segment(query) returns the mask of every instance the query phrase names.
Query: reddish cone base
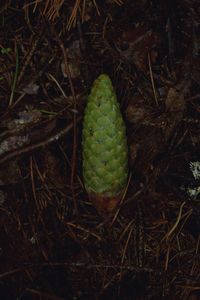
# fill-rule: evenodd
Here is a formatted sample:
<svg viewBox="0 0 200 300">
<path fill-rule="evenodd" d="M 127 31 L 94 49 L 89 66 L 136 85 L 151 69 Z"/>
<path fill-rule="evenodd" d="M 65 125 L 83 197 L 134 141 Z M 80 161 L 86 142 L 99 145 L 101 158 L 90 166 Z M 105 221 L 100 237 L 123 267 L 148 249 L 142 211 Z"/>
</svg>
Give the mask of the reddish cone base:
<svg viewBox="0 0 200 300">
<path fill-rule="evenodd" d="M 117 207 L 118 206 L 121 199 L 122 194 L 121 193 L 118 195 L 114 197 L 103 196 L 103 195 L 95 193 L 89 193 L 89 198 L 90 200 L 94 205 L 99 213 L 103 215 L 106 215 L 113 212 Z"/>
</svg>

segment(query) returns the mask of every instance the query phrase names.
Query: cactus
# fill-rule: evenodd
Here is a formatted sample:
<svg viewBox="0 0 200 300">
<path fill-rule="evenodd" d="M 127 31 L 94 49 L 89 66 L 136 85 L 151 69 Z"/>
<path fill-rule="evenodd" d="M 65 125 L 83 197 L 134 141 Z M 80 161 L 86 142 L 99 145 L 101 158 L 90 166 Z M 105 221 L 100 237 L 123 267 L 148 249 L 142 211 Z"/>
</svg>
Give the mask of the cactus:
<svg viewBox="0 0 200 300">
<path fill-rule="evenodd" d="M 104 213 L 112 212 L 116 207 L 127 183 L 128 169 L 128 153 L 125 127 L 112 83 L 108 75 L 102 73 L 94 82 L 88 100 L 84 115 L 82 139 L 83 157 L 83 174 L 84 184 L 89 196 L 93 201 L 98 211 Z"/>
</svg>

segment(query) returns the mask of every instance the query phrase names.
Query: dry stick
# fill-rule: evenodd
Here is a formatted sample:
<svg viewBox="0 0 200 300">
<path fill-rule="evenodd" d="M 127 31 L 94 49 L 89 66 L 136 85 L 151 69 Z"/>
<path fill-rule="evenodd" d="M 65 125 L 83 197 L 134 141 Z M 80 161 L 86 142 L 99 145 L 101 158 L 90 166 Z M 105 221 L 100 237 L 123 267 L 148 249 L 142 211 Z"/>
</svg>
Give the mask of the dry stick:
<svg viewBox="0 0 200 300">
<path fill-rule="evenodd" d="M 96 1 L 97 0 L 94 0 L 92 1 L 96 9 L 98 15 L 100 16 L 101 15 L 97 4 Z"/>
<path fill-rule="evenodd" d="M 164 268 L 165 272 L 166 272 L 168 268 L 169 260 L 170 249 L 171 245 L 169 244 L 167 248 L 166 257 L 164 265 Z"/>
<path fill-rule="evenodd" d="M 10 111 L 12 109 L 21 101 L 26 94 L 26 93 L 23 92 L 17 100 L 13 103 L 13 99 L 16 86 L 19 84 L 23 76 L 26 69 L 30 62 L 33 55 L 42 36 L 44 32 L 44 28 L 42 31 L 36 39 L 32 46 L 32 47 L 29 53 L 25 58 L 25 62 L 23 63 L 21 71 L 20 71 L 18 75 L 19 64 L 19 60 L 18 49 L 16 48 L 17 53 L 16 58 L 16 67 L 15 76 L 14 78 L 12 90 L 9 102 L 9 108 L 3 115 L 3 117 L 7 117 L 6 116 Z"/>
<path fill-rule="evenodd" d="M 165 239 L 168 240 L 170 236 L 174 232 L 178 225 L 181 219 L 183 207 L 186 203 L 185 201 L 181 204 L 179 212 L 177 219 L 175 223 L 167 234 L 166 233 Z"/>
<path fill-rule="evenodd" d="M 52 195 L 50 190 L 47 184 L 46 183 L 44 176 L 42 175 L 39 169 L 38 165 L 35 160 L 34 158 L 34 160 L 36 171 L 41 181 L 45 188 L 46 192 L 45 194 L 47 199 L 50 200 L 52 200 Z"/>
<path fill-rule="evenodd" d="M 75 224 L 71 222 L 66 222 L 65 224 L 68 226 L 70 226 L 79 230 L 85 232 L 90 235 L 94 236 L 97 240 L 101 241 L 102 239 L 99 235 L 94 232 L 92 232 L 92 231 L 82 227 L 82 226 Z"/>
<path fill-rule="evenodd" d="M 158 101 L 157 94 L 155 89 L 155 85 L 153 75 L 151 64 L 151 61 L 149 53 L 148 55 L 148 60 L 150 75 L 151 80 L 154 96 L 157 107 L 158 105 Z"/>
<path fill-rule="evenodd" d="M 129 243 L 133 230 L 133 227 L 131 227 L 129 232 L 128 235 L 124 248 L 122 255 L 121 262 L 122 266 L 123 265 L 125 258 L 125 257 Z M 122 277 L 122 271 L 120 274 L 120 280 Z"/>
<path fill-rule="evenodd" d="M 48 72 L 48 76 L 53 80 L 60 91 L 65 98 L 67 97 L 64 91 L 54 76 L 49 73 Z"/>
<path fill-rule="evenodd" d="M 130 227 L 132 224 L 133 226 L 134 220 L 134 219 L 130 221 L 126 227 L 125 225 L 125 228 L 120 235 L 118 239 L 118 244 L 120 242 Z"/>
<path fill-rule="evenodd" d="M 26 292 L 28 292 L 36 295 L 42 298 L 43 297 L 45 298 L 43 299 L 60 300 L 64 300 L 64 298 L 61 298 L 56 296 L 52 294 L 47 293 L 42 291 L 30 288 L 26 288 L 25 291 Z"/>
<path fill-rule="evenodd" d="M 67 28 L 68 32 L 70 30 L 72 26 L 76 24 L 76 19 L 78 11 L 80 4 L 80 0 L 76 0 L 76 1 L 72 10 L 69 20 L 67 24 Z"/>
<path fill-rule="evenodd" d="M 125 257 L 129 243 L 133 230 L 133 227 L 131 227 L 129 232 L 128 235 L 124 248 L 122 255 L 121 262 L 122 266 L 123 265 L 125 258 Z M 123 271 L 121 268 L 119 276 L 119 282 L 120 282 L 122 278 Z M 118 292 L 119 294 L 120 292 L 120 287 L 119 285 Z"/>
<path fill-rule="evenodd" d="M 193 210 L 191 207 L 191 209 L 187 211 L 187 212 L 182 215 L 181 219 L 185 218 L 184 222 L 182 222 L 182 223 L 178 231 L 177 230 L 177 234 L 178 236 L 181 232 L 184 226 L 191 215 L 192 215 Z"/>
<path fill-rule="evenodd" d="M 36 208 L 40 208 L 38 210 L 39 213 L 42 212 L 43 209 L 47 208 L 49 203 L 52 201 L 52 197 L 51 192 L 47 184 L 46 183 L 44 178 L 40 171 L 37 163 L 35 158 L 33 159 L 34 163 L 35 169 L 44 187 L 44 192 L 40 194 L 40 197 L 35 199 L 37 199 L 37 205 L 35 206 L 39 206 Z"/>
<path fill-rule="evenodd" d="M 38 203 L 36 194 L 35 183 L 33 171 L 33 159 L 31 155 L 30 162 L 30 168 L 31 180 L 32 192 L 36 207 L 38 211 L 39 214 L 40 212 L 40 211 Z"/>
<path fill-rule="evenodd" d="M 120 6 L 124 4 L 124 1 L 122 0 L 114 0 L 114 2 Z"/>
<path fill-rule="evenodd" d="M 57 140 L 68 132 L 73 128 L 73 124 L 69 124 L 59 132 L 51 135 L 52 136 L 48 137 L 42 141 L 26 147 L 18 149 L 0 158 L 0 164 L 5 163 L 5 162 L 23 154 L 30 152 L 37 149 L 45 146 L 52 142 Z M 77 120 L 77 121 L 81 120 L 81 118 L 80 116 Z"/>
<path fill-rule="evenodd" d="M 19 64 L 19 55 L 18 48 L 16 43 L 15 41 L 15 45 L 16 59 L 16 63 L 14 76 L 13 81 L 11 92 L 10 98 L 9 101 L 9 108 L 12 105 L 15 91 L 17 83 L 18 78 Z"/>
<path fill-rule="evenodd" d="M 199 93 L 195 95 L 190 97 L 186 98 L 185 99 L 186 102 L 195 100 L 200 98 L 200 94 Z"/>
<path fill-rule="evenodd" d="M 72 195 L 75 211 L 77 215 L 78 210 L 76 200 L 74 188 L 74 181 L 76 164 L 76 160 L 77 142 L 77 136 L 76 138 L 77 130 L 77 124 L 76 115 L 74 112 L 73 117 L 73 145 L 72 164 L 72 168 L 70 184 L 71 184 Z M 59 37 L 58 36 L 58 40 L 60 44 L 61 49 L 63 53 L 65 69 L 65 73 L 67 74 L 69 82 L 72 95 L 74 102 L 74 110 L 75 112 L 77 107 L 76 102 L 76 96 L 71 78 L 71 76 L 68 64 L 68 60 L 67 56 L 63 43 Z"/>
<path fill-rule="evenodd" d="M 130 182 L 132 175 L 132 173 L 130 173 L 126 187 L 124 191 L 121 199 L 119 204 L 119 208 L 117 210 L 111 222 L 111 225 L 109 226 L 113 226 L 114 223 L 117 218 L 121 208 L 123 202 L 127 193 L 127 192 Z"/>
<path fill-rule="evenodd" d="M 81 14 L 81 22 L 83 23 L 84 22 L 84 18 L 86 9 L 86 0 L 83 0 L 83 2 Z"/>
<path fill-rule="evenodd" d="M 162 271 L 159 271 L 153 268 L 143 267 L 142 268 L 135 265 L 120 265 L 94 264 L 90 264 L 82 262 L 69 263 L 67 262 L 44 262 L 32 264 L 28 263 L 25 262 L 22 267 L 16 268 L 14 269 L 0 274 L 0 279 L 14 274 L 17 273 L 24 271 L 29 268 L 40 267 L 69 267 L 73 267 L 89 269 L 103 268 L 110 269 L 125 270 L 132 271 L 136 273 L 142 272 L 153 273 L 160 275 L 162 274 Z"/>
<path fill-rule="evenodd" d="M 41 32 L 34 42 L 31 48 L 29 53 L 27 55 L 25 59 L 25 62 L 24 62 L 21 70 L 18 77 L 17 82 L 19 84 L 23 76 L 25 71 L 31 60 L 33 55 L 34 55 L 36 49 L 38 45 L 38 43 L 41 38 L 43 34 L 44 30 L 41 31 Z"/>
</svg>

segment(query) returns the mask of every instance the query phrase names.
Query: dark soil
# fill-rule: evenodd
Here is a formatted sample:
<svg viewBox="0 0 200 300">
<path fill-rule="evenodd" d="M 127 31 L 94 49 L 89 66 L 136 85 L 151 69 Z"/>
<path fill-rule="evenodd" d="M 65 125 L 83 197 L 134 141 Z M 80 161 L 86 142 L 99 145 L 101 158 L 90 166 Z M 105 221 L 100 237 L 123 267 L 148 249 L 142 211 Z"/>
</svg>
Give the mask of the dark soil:
<svg viewBox="0 0 200 300">
<path fill-rule="evenodd" d="M 147 0 L 94 0 L 10 1 L 0 2 L 0 204 L 0 299 L 121 299 L 183 299 L 196 300 L 200 298 L 200 92 L 200 5 L 198 0 L 151 1 Z M 126 125 L 129 150 L 129 165 L 130 175 L 126 193 L 120 205 L 111 215 L 101 216 L 89 200 L 82 181 L 81 137 L 83 113 L 92 83 L 100 73 L 107 73 L 112 80 Z"/>
</svg>

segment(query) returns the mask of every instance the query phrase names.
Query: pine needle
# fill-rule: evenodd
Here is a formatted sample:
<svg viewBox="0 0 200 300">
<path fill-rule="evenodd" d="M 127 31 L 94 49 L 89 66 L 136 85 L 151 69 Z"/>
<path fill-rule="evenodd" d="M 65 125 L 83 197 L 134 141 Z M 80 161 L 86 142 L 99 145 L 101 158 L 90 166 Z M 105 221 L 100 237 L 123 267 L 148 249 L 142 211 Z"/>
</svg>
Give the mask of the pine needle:
<svg viewBox="0 0 200 300">
<path fill-rule="evenodd" d="M 11 93 L 9 101 L 9 106 L 11 106 L 13 102 L 13 99 L 16 87 L 17 81 L 19 70 L 19 55 L 17 45 L 15 47 L 16 59 L 15 70 L 13 82 L 12 86 Z"/>
</svg>

